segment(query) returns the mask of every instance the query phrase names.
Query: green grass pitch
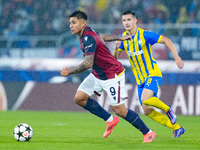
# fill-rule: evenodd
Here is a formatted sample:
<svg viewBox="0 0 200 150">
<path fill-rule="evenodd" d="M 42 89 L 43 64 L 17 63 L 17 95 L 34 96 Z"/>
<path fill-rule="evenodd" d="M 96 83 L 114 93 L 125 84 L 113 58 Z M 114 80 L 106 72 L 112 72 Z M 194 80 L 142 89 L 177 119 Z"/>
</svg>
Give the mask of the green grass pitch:
<svg viewBox="0 0 200 150">
<path fill-rule="evenodd" d="M 20 150 L 24 149 L 31 150 L 132 150 L 136 149 L 149 150 L 192 150 L 200 150 L 200 116 L 178 116 L 177 123 L 183 125 L 187 132 L 179 138 L 171 138 L 173 135 L 172 130 L 161 125 L 155 122 L 143 115 L 140 115 L 144 122 L 152 129 L 157 133 L 156 139 L 151 143 L 142 143 L 143 139 L 143 135 L 137 130 L 128 123 L 121 118 L 119 123 L 108 137 L 104 139 L 103 136 L 106 126 L 105 122 L 101 119 L 89 113 L 71 112 L 48 112 L 26 111 L 17 111 L 15 112 L 9 111 L 5 112 L 0 112 L 0 150 Z M 26 123 L 30 125 L 33 129 L 33 135 L 32 139 L 28 142 L 19 142 L 14 139 L 13 134 L 14 127 L 20 123 Z"/>
</svg>

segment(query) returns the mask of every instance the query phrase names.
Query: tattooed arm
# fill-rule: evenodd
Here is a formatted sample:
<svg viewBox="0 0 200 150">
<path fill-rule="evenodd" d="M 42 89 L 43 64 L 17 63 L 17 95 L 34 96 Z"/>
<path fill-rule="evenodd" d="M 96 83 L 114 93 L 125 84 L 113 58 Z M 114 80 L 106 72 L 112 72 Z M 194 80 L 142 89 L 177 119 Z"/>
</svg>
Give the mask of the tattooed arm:
<svg viewBox="0 0 200 150">
<path fill-rule="evenodd" d="M 118 41 L 131 40 L 132 39 L 130 35 L 128 35 L 120 37 L 112 35 L 104 34 L 100 34 L 101 38 L 106 42 L 114 41 Z"/>
<path fill-rule="evenodd" d="M 95 55 L 87 55 L 89 56 L 85 56 L 85 58 L 83 62 L 81 64 L 74 68 L 69 69 L 67 68 L 63 68 L 60 73 L 62 77 L 63 76 L 70 76 L 68 75 L 80 73 L 92 67 L 93 66 L 94 56 Z"/>
</svg>

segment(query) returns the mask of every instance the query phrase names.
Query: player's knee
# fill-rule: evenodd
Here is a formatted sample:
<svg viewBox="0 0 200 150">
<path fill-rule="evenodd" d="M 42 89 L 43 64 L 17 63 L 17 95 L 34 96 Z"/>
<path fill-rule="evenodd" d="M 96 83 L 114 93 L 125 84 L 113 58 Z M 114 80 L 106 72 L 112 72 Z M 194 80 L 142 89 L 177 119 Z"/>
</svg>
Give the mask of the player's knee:
<svg viewBox="0 0 200 150">
<path fill-rule="evenodd" d="M 83 99 L 83 98 L 79 92 L 78 91 L 75 95 L 74 100 L 76 104 L 80 104 Z"/>
<path fill-rule="evenodd" d="M 147 98 L 142 96 L 141 99 L 142 103 L 143 102 L 147 100 Z"/>
<path fill-rule="evenodd" d="M 74 100 L 76 104 L 80 104 L 81 102 L 81 100 L 79 96 L 75 96 L 74 99 Z"/>
<path fill-rule="evenodd" d="M 89 97 L 88 95 L 82 92 L 77 92 L 74 98 L 75 103 L 83 107 L 84 106 L 85 106 Z"/>
<path fill-rule="evenodd" d="M 79 97 L 77 97 L 75 96 L 74 100 L 76 104 L 77 104 L 82 107 L 84 107 L 86 104 L 87 102 L 88 101 Z"/>
<path fill-rule="evenodd" d="M 143 102 L 147 100 L 153 96 L 147 94 L 146 96 L 146 94 L 142 94 L 141 99 L 142 103 Z"/>
<path fill-rule="evenodd" d="M 144 115 L 148 116 L 149 115 L 148 111 L 144 111 Z"/>
</svg>

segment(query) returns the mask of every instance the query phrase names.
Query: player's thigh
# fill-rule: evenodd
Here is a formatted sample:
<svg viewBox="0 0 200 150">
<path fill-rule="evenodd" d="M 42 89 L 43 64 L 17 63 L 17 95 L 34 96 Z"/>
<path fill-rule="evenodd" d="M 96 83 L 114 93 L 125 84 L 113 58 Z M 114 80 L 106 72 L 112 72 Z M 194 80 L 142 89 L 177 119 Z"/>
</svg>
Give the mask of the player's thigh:
<svg viewBox="0 0 200 150">
<path fill-rule="evenodd" d="M 105 83 L 102 83 L 101 81 L 102 86 L 104 90 L 107 94 L 109 98 L 110 102 L 110 103 L 112 106 L 119 105 L 125 103 L 125 101 L 127 98 L 127 94 L 125 88 L 125 78 L 123 73 L 120 77 L 116 76 L 114 79 L 106 80 Z"/>
<path fill-rule="evenodd" d="M 103 90 L 99 83 L 98 84 L 97 77 L 96 79 L 92 73 L 90 73 L 83 81 L 79 86 L 77 90 L 78 91 L 76 92 L 81 91 L 87 94 L 88 96 L 89 94 L 89 97 L 93 96 L 95 94 L 101 93 Z"/>
<path fill-rule="evenodd" d="M 145 82 L 144 88 L 141 96 L 141 100 L 143 101 L 148 99 L 152 97 L 153 96 L 157 97 L 157 94 L 160 87 L 162 81 L 162 77 L 149 77 Z"/>
</svg>

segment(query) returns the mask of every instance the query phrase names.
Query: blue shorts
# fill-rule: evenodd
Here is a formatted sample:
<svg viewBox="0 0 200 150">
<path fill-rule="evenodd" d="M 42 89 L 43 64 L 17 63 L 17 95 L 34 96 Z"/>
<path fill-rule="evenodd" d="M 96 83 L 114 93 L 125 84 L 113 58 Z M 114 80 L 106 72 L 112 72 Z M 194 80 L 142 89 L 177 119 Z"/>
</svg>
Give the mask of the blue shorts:
<svg viewBox="0 0 200 150">
<path fill-rule="evenodd" d="M 143 90 L 144 89 L 148 89 L 154 92 L 154 95 L 152 96 L 157 97 L 158 90 L 160 87 L 162 81 L 162 77 L 152 76 L 154 77 L 148 77 L 144 83 L 140 85 L 137 85 L 138 91 L 138 95 L 141 106 L 142 104 L 141 98 Z"/>
</svg>

